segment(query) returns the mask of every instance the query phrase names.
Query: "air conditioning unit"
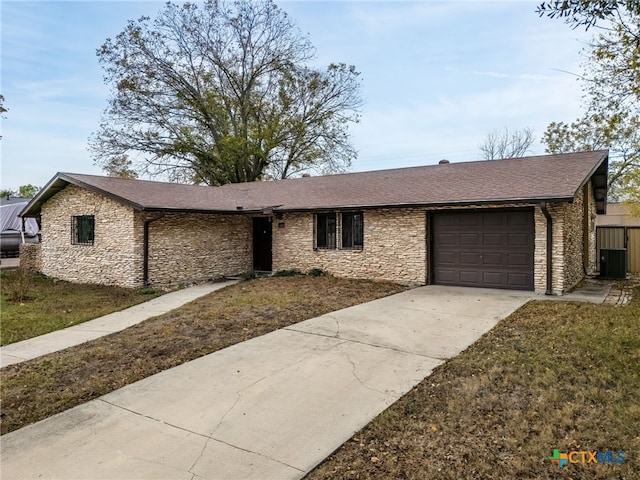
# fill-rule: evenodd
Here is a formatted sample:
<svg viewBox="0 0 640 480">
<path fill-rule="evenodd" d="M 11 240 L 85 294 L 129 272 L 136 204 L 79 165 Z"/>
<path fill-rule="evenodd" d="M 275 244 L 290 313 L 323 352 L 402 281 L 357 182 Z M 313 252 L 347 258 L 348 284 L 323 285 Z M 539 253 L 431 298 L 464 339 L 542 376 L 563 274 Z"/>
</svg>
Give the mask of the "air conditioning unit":
<svg viewBox="0 0 640 480">
<path fill-rule="evenodd" d="M 604 278 L 613 279 L 626 279 L 627 266 L 626 249 L 600 249 L 600 276 Z"/>
</svg>

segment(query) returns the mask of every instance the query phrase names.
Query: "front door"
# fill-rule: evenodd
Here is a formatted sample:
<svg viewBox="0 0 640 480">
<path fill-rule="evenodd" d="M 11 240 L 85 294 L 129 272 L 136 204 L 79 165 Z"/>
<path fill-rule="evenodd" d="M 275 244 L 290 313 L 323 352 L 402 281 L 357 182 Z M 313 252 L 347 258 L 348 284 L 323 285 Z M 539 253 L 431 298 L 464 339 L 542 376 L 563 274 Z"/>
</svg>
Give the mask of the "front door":
<svg viewBox="0 0 640 480">
<path fill-rule="evenodd" d="M 257 271 L 272 271 L 272 217 L 255 217 L 253 220 L 253 268 Z"/>
</svg>

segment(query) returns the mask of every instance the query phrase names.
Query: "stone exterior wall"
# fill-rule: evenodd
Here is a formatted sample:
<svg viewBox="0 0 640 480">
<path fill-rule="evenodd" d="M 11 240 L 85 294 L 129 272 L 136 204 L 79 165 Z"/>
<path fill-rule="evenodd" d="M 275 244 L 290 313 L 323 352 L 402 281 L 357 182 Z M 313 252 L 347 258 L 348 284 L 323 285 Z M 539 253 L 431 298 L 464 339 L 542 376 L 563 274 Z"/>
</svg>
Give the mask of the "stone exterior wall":
<svg viewBox="0 0 640 480">
<path fill-rule="evenodd" d="M 364 278 L 395 281 L 410 284 L 425 284 L 427 275 L 426 214 L 424 209 L 391 209 L 365 210 L 363 215 L 364 235 L 363 250 L 333 249 L 314 249 L 314 213 L 285 213 L 282 219 L 275 219 L 273 223 L 273 267 L 274 271 L 297 268 L 302 271 L 319 268 L 337 276 L 349 278 Z M 341 234 L 338 221 L 337 239 L 340 244 Z"/>
<path fill-rule="evenodd" d="M 596 227 L 598 217 L 597 212 L 596 205 L 592 183 L 588 181 L 585 187 L 584 195 L 587 200 L 587 237 L 588 241 L 587 250 L 587 273 L 591 275 L 596 273 L 597 269 L 597 259 L 596 236 L 597 232 Z"/>
<path fill-rule="evenodd" d="M 152 285 L 169 286 L 199 282 L 248 271 L 252 268 L 252 219 L 250 215 L 233 215 L 138 212 L 115 201 L 76 186 L 71 185 L 52 197 L 42 208 L 42 241 L 40 245 L 26 246 L 23 253 L 25 265 L 54 277 L 74 282 L 111 284 L 132 287 L 143 285 L 144 223 L 149 222 L 149 249 L 148 280 Z M 452 208 L 430 210 L 424 208 L 366 209 L 363 216 L 364 245 L 362 250 L 340 249 L 340 220 L 337 233 L 338 249 L 315 249 L 314 213 L 286 213 L 273 221 L 273 270 L 320 268 L 341 277 L 389 280 L 409 284 L 425 284 L 428 280 L 428 249 L 427 212 Z M 572 203 L 556 203 L 548 205 L 553 221 L 553 294 L 563 294 L 582 279 L 585 267 L 595 267 L 595 203 L 589 182 Z M 534 249 L 534 284 L 536 292 L 545 293 L 546 287 L 546 220 L 538 204 L 512 205 L 512 207 L 534 207 L 535 244 Z M 95 240 L 93 245 L 73 245 L 71 241 L 71 218 L 77 215 L 93 215 L 95 219 Z M 510 205 L 483 206 L 467 206 L 466 208 L 506 208 Z"/>
<path fill-rule="evenodd" d="M 364 212 L 364 250 L 314 249 L 314 213 L 285 214 L 282 219 L 274 221 L 273 269 L 278 270 L 295 268 L 305 271 L 314 268 L 320 268 L 338 276 L 353 278 L 369 278 L 389 280 L 412 284 L 425 284 L 428 280 L 428 234 L 426 220 L 426 213 L 455 209 L 504 208 L 534 207 L 534 288 L 537 293 L 546 293 L 546 218 L 538 204 L 500 205 L 487 206 L 447 207 L 435 209 L 392 209 L 368 210 Z M 554 203 L 547 206 L 553 220 L 552 277 L 552 294 L 564 294 L 583 278 L 584 226 L 583 194 L 579 193 L 573 203 Z M 589 223 L 588 238 L 595 238 L 594 217 Z M 595 240 L 588 248 L 591 262 L 595 262 Z M 595 212 L 595 203 L 591 200 L 589 208 Z M 340 239 L 340 230 L 336 234 Z"/>
<path fill-rule="evenodd" d="M 552 294 L 556 295 L 560 295 L 565 292 L 565 231 L 565 215 L 566 203 L 554 203 L 547 206 L 552 219 Z M 534 280 L 535 289 L 536 293 L 545 293 L 547 285 L 547 246 L 546 229 L 547 221 L 539 205 L 535 210 L 534 216 L 535 226 Z"/>
<path fill-rule="evenodd" d="M 41 270 L 44 274 L 67 281 L 82 283 L 94 283 L 134 287 L 142 284 L 142 262 L 141 251 L 136 242 L 134 226 L 134 210 L 118 202 L 73 185 L 70 185 L 50 199 L 42 206 L 41 215 Z M 73 245 L 71 240 L 72 216 L 95 215 L 95 236 L 93 245 Z"/>
<path fill-rule="evenodd" d="M 152 285 L 169 286 L 201 282 L 247 271 L 252 268 L 252 219 L 248 216 L 240 215 L 192 214 L 179 214 L 173 213 L 164 215 L 136 213 L 136 236 L 142 245 L 145 220 L 157 219 L 149 223 L 149 281 Z"/>
<path fill-rule="evenodd" d="M 584 278 L 584 253 L 585 249 L 584 240 L 585 216 L 584 203 L 584 193 L 582 191 L 577 194 L 573 203 L 569 204 L 565 204 L 564 213 L 564 229 L 563 233 L 564 237 L 563 241 L 564 245 L 564 274 L 563 293 L 571 289 Z"/>
<path fill-rule="evenodd" d="M 32 243 L 25 243 L 20 245 L 19 249 L 20 265 L 21 269 L 32 272 L 40 272 L 42 268 L 41 245 Z"/>
<path fill-rule="evenodd" d="M 552 217 L 553 228 L 552 267 L 552 293 L 558 295 L 565 294 L 584 278 L 585 268 L 589 274 L 595 271 L 596 254 L 595 243 L 595 202 L 590 182 L 576 196 L 573 203 L 554 203 L 549 205 L 548 209 Z M 539 205 L 535 210 L 535 246 L 534 265 L 535 291 L 543 294 L 546 290 L 546 219 Z"/>
<path fill-rule="evenodd" d="M 163 287 L 200 282 L 250 270 L 252 262 L 251 235 L 251 217 L 236 215 L 170 214 L 166 215 L 138 212 L 120 203 L 71 184 L 44 204 L 41 212 L 42 224 L 41 262 L 38 270 L 52 277 L 79 283 L 95 283 L 133 287 L 142 286 L 144 273 L 144 220 L 153 220 L 149 226 L 149 254 L 148 279 L 150 284 Z M 72 216 L 93 215 L 95 219 L 94 245 L 73 245 L 71 241 Z"/>
</svg>

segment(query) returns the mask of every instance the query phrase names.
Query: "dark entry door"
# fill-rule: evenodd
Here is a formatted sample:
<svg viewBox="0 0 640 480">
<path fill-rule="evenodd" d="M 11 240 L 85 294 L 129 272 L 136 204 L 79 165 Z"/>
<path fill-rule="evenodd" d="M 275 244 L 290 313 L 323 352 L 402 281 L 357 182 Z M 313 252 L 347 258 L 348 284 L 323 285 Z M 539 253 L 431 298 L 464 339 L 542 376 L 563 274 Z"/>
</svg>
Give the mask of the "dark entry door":
<svg viewBox="0 0 640 480">
<path fill-rule="evenodd" d="M 253 269 L 259 271 L 272 271 L 272 221 L 271 217 L 255 217 L 253 220 Z"/>
<path fill-rule="evenodd" d="M 534 228 L 533 211 L 529 209 L 501 211 L 475 211 L 434 213 L 432 217 L 433 265 L 433 283 L 451 285 L 530 290 L 534 288 Z"/>
</svg>

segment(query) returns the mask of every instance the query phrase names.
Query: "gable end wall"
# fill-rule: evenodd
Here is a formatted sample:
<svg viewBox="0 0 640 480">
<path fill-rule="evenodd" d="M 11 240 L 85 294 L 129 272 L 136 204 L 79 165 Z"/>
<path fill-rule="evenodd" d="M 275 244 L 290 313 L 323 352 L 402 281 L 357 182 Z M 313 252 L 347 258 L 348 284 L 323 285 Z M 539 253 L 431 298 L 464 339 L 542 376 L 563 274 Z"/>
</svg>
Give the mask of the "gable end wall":
<svg viewBox="0 0 640 480">
<path fill-rule="evenodd" d="M 92 283 L 133 287 L 142 285 L 142 259 L 141 250 L 135 240 L 133 209 L 108 198 L 70 184 L 42 205 L 41 216 L 42 233 L 40 259 L 42 273 L 63 280 L 80 283 Z M 71 240 L 72 216 L 95 215 L 95 237 L 93 245 L 72 245 Z"/>
</svg>

